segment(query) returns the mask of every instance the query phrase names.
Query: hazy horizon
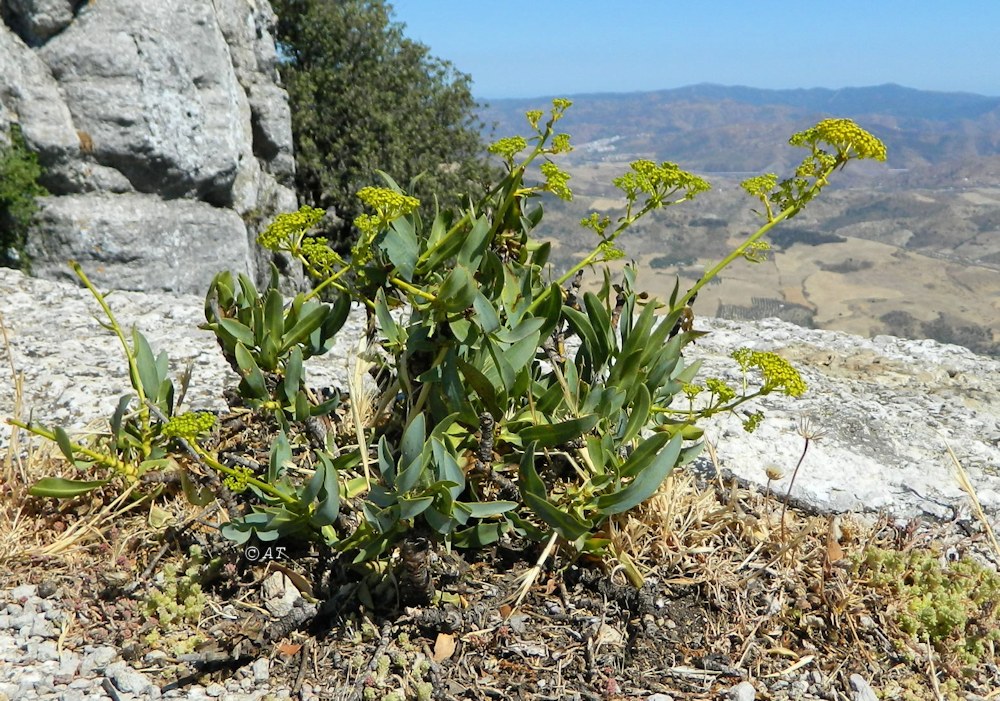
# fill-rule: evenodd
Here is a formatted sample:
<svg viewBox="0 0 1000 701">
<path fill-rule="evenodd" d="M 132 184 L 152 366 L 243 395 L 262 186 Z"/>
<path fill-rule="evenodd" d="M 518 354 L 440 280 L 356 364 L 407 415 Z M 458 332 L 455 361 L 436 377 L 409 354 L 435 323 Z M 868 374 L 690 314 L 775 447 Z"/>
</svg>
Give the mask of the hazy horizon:
<svg viewBox="0 0 1000 701">
<path fill-rule="evenodd" d="M 1000 2 L 973 0 L 946 6 L 895 0 L 795 4 L 776 0 L 738 3 L 710 0 L 699 3 L 669 3 L 658 0 L 635 0 L 617 4 L 596 0 L 554 0 L 539 4 L 468 2 L 464 0 L 390 0 L 396 21 L 406 24 L 405 35 L 428 46 L 431 53 L 473 77 L 473 93 L 481 100 L 517 99 L 541 96 L 655 91 L 703 83 L 776 89 L 865 87 L 893 83 L 921 90 L 1000 96 L 1000 52 L 995 51 L 995 32 L 1000 23 Z"/>
</svg>

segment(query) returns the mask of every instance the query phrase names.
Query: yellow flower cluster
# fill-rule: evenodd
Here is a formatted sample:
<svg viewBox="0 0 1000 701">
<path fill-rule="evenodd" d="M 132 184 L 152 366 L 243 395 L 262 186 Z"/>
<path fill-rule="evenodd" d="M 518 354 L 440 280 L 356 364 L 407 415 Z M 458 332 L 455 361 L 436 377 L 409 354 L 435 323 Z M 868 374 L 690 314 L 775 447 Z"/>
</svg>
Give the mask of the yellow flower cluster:
<svg viewBox="0 0 1000 701">
<path fill-rule="evenodd" d="M 367 186 L 361 189 L 357 194 L 364 204 L 391 220 L 401 216 L 410 214 L 419 208 L 420 202 L 417 198 L 403 194 L 387 188 Z"/>
<path fill-rule="evenodd" d="M 244 466 L 237 466 L 233 468 L 236 474 L 227 475 L 223 482 L 226 487 L 231 491 L 235 493 L 240 493 L 246 490 L 248 483 L 248 478 L 253 476 L 253 470 Z"/>
<path fill-rule="evenodd" d="M 567 185 L 570 175 L 551 162 L 545 162 L 540 167 L 541 173 L 546 179 L 546 184 L 545 189 L 551 192 L 561 199 L 568 201 L 572 200 L 572 193 Z"/>
<path fill-rule="evenodd" d="M 710 189 L 709 182 L 680 168 L 676 163 L 664 162 L 658 165 L 651 160 L 639 160 L 630 164 L 631 171 L 613 180 L 613 184 L 621 190 L 629 200 L 635 200 L 639 194 L 643 194 L 652 200 L 659 200 L 677 190 L 684 190 L 687 197 Z"/>
<path fill-rule="evenodd" d="M 385 188 L 368 186 L 361 189 L 357 194 L 364 204 L 376 211 L 376 215 L 362 214 L 355 218 L 354 223 L 357 229 L 362 233 L 361 242 L 369 241 L 391 222 L 399 217 L 408 215 L 419 209 L 420 201 L 416 198 Z"/>
<path fill-rule="evenodd" d="M 753 197 L 763 198 L 768 196 L 777 183 L 777 174 L 769 173 L 745 179 L 741 184 L 741 188 Z"/>
<path fill-rule="evenodd" d="M 708 378 L 705 383 L 708 390 L 717 396 L 720 402 L 725 403 L 735 398 L 735 391 L 719 378 Z"/>
<path fill-rule="evenodd" d="M 815 126 L 792 136 L 789 143 L 794 146 L 816 146 L 821 142 L 832 146 L 841 158 L 868 158 L 880 161 L 886 161 L 886 149 L 884 143 L 849 119 L 827 119 L 821 121 Z"/>
<path fill-rule="evenodd" d="M 163 426 L 162 434 L 167 437 L 175 437 L 187 439 L 193 439 L 211 430 L 217 418 L 212 414 L 207 412 L 187 412 L 170 418 L 168 422 Z"/>
<path fill-rule="evenodd" d="M 748 261 L 754 263 L 758 263 L 766 261 L 767 257 L 767 252 L 772 248 L 768 242 L 759 239 L 750 243 L 744 251 L 742 256 Z"/>
<path fill-rule="evenodd" d="M 785 359 L 772 352 L 754 351 L 748 348 L 738 348 L 731 355 L 745 373 L 751 367 L 757 367 L 763 375 L 764 383 L 762 390 L 765 394 L 780 388 L 788 396 L 797 397 L 803 395 L 807 388 L 806 384 L 797 370 Z"/>
<path fill-rule="evenodd" d="M 290 241 L 294 241 L 301 237 L 304 233 L 318 224 L 325 214 L 324 210 L 304 205 L 296 212 L 280 214 L 257 238 L 257 242 L 263 247 L 269 250 L 280 250 L 288 247 Z"/>
<path fill-rule="evenodd" d="M 523 137 L 519 136 L 502 138 L 487 147 L 487 151 L 492 154 L 500 156 L 507 162 L 512 162 L 515 156 L 527 148 L 527 142 Z"/>
<path fill-rule="evenodd" d="M 538 124 L 543 114 L 542 110 L 532 110 L 525 113 L 526 118 L 529 124 L 534 130 L 538 130 Z"/>
<path fill-rule="evenodd" d="M 760 424 L 764 418 L 764 415 L 762 411 L 757 411 L 749 415 L 742 425 L 743 429 L 748 433 L 752 433 Z"/>
<path fill-rule="evenodd" d="M 603 237 L 605 231 L 611 223 L 610 217 L 606 216 L 601 216 L 597 213 L 593 212 L 588 217 L 581 220 L 580 223 L 581 226 L 592 230 L 599 235 Z"/>
<path fill-rule="evenodd" d="M 345 264 L 342 258 L 328 246 L 328 239 L 321 237 L 307 237 L 302 240 L 300 249 L 301 254 L 316 273 L 325 276 L 331 275 L 335 268 Z"/>
<path fill-rule="evenodd" d="M 705 389 L 702 386 L 690 383 L 686 383 L 682 385 L 682 390 L 688 400 L 692 401 Z"/>
<path fill-rule="evenodd" d="M 555 121 L 562 117 L 564 112 L 573 104 L 571 100 L 563 98 L 555 98 L 552 102 L 553 106 L 552 115 Z"/>
<path fill-rule="evenodd" d="M 550 153 L 555 154 L 572 152 L 573 148 L 570 143 L 570 134 L 560 133 L 553 137 Z"/>
</svg>

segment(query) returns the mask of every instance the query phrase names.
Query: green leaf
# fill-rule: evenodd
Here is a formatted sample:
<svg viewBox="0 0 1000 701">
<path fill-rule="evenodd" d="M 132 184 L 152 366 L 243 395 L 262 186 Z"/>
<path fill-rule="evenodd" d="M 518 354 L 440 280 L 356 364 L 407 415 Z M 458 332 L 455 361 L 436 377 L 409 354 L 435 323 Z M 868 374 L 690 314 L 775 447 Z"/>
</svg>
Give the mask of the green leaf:
<svg viewBox="0 0 1000 701">
<path fill-rule="evenodd" d="M 600 497 L 596 502 L 598 510 L 604 515 L 612 515 L 625 512 L 633 508 L 654 494 L 675 465 L 680 452 L 682 439 L 681 435 L 676 435 L 670 442 L 649 464 L 642 468 L 628 486 L 618 492 Z"/>
<path fill-rule="evenodd" d="M 492 303 L 481 291 L 477 291 L 473 304 L 477 317 L 478 323 L 483 332 L 488 334 L 493 332 L 500 327 L 500 320 Z"/>
<path fill-rule="evenodd" d="M 384 291 L 380 289 L 376 294 L 375 303 L 374 301 L 376 315 L 380 328 L 385 335 L 390 344 L 395 345 L 400 343 L 400 336 L 396 322 L 392 317 L 388 308 Z"/>
<path fill-rule="evenodd" d="M 264 377 L 260 369 L 250 353 L 242 343 L 237 343 L 235 350 L 235 357 L 244 383 L 250 394 L 250 398 L 265 400 L 270 399 Z"/>
<path fill-rule="evenodd" d="M 291 462 L 292 453 L 290 444 L 284 431 L 280 431 L 276 439 L 273 444 L 269 457 L 269 466 L 267 480 L 270 484 L 274 484 L 284 473 L 287 465 Z"/>
<path fill-rule="evenodd" d="M 148 399 L 155 400 L 162 379 L 157 371 L 156 361 L 147 340 L 139 331 L 133 328 L 132 332 L 136 366 L 143 393 Z M 140 387 L 136 387 L 137 392 Z"/>
<path fill-rule="evenodd" d="M 180 470 L 180 477 L 183 491 L 189 503 L 194 506 L 204 506 L 210 503 L 215 497 L 213 491 L 208 487 L 198 487 L 191 479 L 186 470 Z"/>
<path fill-rule="evenodd" d="M 280 292 L 275 289 L 269 289 L 266 295 L 265 299 L 264 322 L 267 334 L 274 346 L 278 347 L 281 343 L 284 330 L 284 320 L 283 298 Z"/>
<path fill-rule="evenodd" d="M 67 434 L 63 428 L 59 427 L 55 427 L 53 430 L 57 444 L 64 456 L 69 460 L 71 464 L 76 464 L 77 460 L 75 457 L 71 442 Z"/>
<path fill-rule="evenodd" d="M 539 447 L 554 447 L 569 442 L 594 429 L 601 418 L 596 413 L 553 424 L 530 426 L 518 432 L 524 445 L 535 441 Z"/>
<path fill-rule="evenodd" d="M 455 508 L 460 509 L 465 512 L 472 518 L 480 519 L 498 516 L 506 512 L 518 507 L 518 503 L 511 501 L 495 501 L 491 502 L 455 502 Z"/>
<path fill-rule="evenodd" d="M 544 484 L 537 472 L 534 465 L 534 459 L 535 443 L 530 443 L 526 449 L 520 463 L 518 486 L 525 504 L 539 517 L 568 540 L 572 542 L 590 530 L 590 526 L 572 515 L 562 510 L 557 506 L 548 501 Z"/>
<path fill-rule="evenodd" d="M 418 237 L 411 222 L 405 218 L 401 218 L 394 221 L 380 242 L 380 246 L 395 267 L 398 275 L 408 282 L 412 280 L 418 258 L 419 250 Z"/>
<path fill-rule="evenodd" d="M 49 477 L 38 480 L 29 490 L 29 494 L 38 497 L 70 498 L 88 493 L 106 484 L 110 480 L 102 480 L 88 481 Z"/>
<path fill-rule="evenodd" d="M 626 479 L 635 476 L 649 464 L 650 464 L 656 455 L 671 438 L 670 434 L 663 432 L 658 432 L 641 442 L 629 457 L 619 470 L 620 477 Z"/>
<path fill-rule="evenodd" d="M 613 331 L 609 313 L 598 297 L 591 292 L 585 292 L 584 297 L 584 305 L 588 315 L 597 345 L 597 353 L 594 357 L 595 366 L 602 367 L 610 356 L 613 339 Z"/>
<path fill-rule="evenodd" d="M 461 311 L 471 306 L 478 290 L 478 286 L 469 271 L 465 267 L 457 266 L 450 270 L 438 288 L 436 305 L 443 308 L 449 312 L 456 312 Z"/>
<path fill-rule="evenodd" d="M 546 323 L 546 319 L 539 317 L 530 317 L 523 320 L 512 329 L 503 329 L 495 334 L 493 338 L 502 343 L 513 344 L 525 339 L 533 338 L 537 347 L 538 332 Z"/>
<path fill-rule="evenodd" d="M 460 371 L 465 380 L 476 393 L 487 409 L 494 416 L 501 416 L 502 412 L 498 402 L 497 391 L 492 382 L 478 369 L 459 356 L 456 360 Z"/>
<path fill-rule="evenodd" d="M 648 422 L 650 417 L 651 397 L 649 390 L 643 383 L 636 384 L 635 396 L 631 405 L 631 411 L 620 440 L 622 444 L 628 443 L 638 436 L 640 431 Z"/>
<path fill-rule="evenodd" d="M 401 496 L 398 501 L 400 507 L 399 516 L 400 520 L 410 520 L 423 513 L 430 507 L 434 500 L 434 496 L 425 496 L 413 498 Z"/>
<path fill-rule="evenodd" d="M 495 543 L 510 527 L 507 521 L 490 523 L 482 523 L 475 526 L 457 531 L 452 535 L 451 540 L 453 546 L 466 549 L 482 548 Z"/>
<path fill-rule="evenodd" d="M 400 444 L 401 453 L 400 464 L 401 468 L 406 468 L 419 459 L 424 447 L 426 437 L 425 418 L 422 413 L 414 416 L 404 432 Z M 401 491 L 408 491 L 408 489 L 401 489 Z"/>
<path fill-rule="evenodd" d="M 303 372 L 303 358 L 302 349 L 297 346 L 290 353 L 284 369 L 284 392 L 286 401 L 290 404 L 294 402 L 302 384 L 304 375 Z"/>
<path fill-rule="evenodd" d="M 318 328 L 327 320 L 330 310 L 328 305 L 319 305 L 305 314 L 297 322 L 294 327 L 286 332 L 282 338 L 279 354 L 283 354 L 296 345 L 303 342 Z"/>
<path fill-rule="evenodd" d="M 477 219 L 472 228 L 466 235 L 456 259 L 457 264 L 473 270 L 479 269 L 483 254 L 489 242 L 489 237 L 491 229 L 490 222 L 487 217 L 483 216 Z"/>
<path fill-rule="evenodd" d="M 226 332 L 233 340 L 227 345 L 234 345 L 235 340 L 241 342 L 248 347 L 252 347 L 256 346 L 256 340 L 251 329 L 246 326 L 235 319 L 229 318 L 221 318 L 218 323 L 222 330 Z"/>
<path fill-rule="evenodd" d="M 333 524 L 339 514 L 340 506 L 340 491 L 337 471 L 332 462 L 324 453 L 319 454 L 320 467 L 323 471 L 323 484 L 320 493 L 320 502 L 311 519 L 313 525 L 320 527 Z"/>
</svg>

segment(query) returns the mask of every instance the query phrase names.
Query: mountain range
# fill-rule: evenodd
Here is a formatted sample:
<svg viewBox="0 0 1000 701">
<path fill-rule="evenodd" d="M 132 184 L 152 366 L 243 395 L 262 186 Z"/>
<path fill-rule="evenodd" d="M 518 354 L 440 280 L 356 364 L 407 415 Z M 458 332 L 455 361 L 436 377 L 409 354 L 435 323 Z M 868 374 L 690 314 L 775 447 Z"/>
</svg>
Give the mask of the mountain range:
<svg viewBox="0 0 1000 701">
<path fill-rule="evenodd" d="M 575 199 L 569 203 L 547 198 L 541 234 L 555 242 L 555 265 L 567 266 L 594 242 L 576 224 L 593 210 L 615 216 L 622 203 L 610 181 L 637 158 L 674 162 L 711 180 L 714 189 L 694 201 L 656 213 L 620 240 L 629 258 L 637 262 L 647 287 L 662 296 L 670 293 L 676 276 L 693 283 L 704 269 L 760 225 L 752 205 L 737 185 L 746 175 L 770 172 L 788 177 L 805 153 L 788 145 L 788 137 L 828 117 L 849 117 L 886 142 L 887 162 L 852 162 L 808 209 L 776 230 L 770 239 L 775 253 L 765 264 L 733 266 L 699 296 L 700 314 L 733 318 L 780 317 L 803 325 L 873 336 L 882 333 L 962 344 L 982 354 L 1000 356 L 1000 97 L 915 90 L 893 84 L 860 88 L 773 90 L 703 84 L 650 92 L 577 95 L 557 129 L 571 134 L 575 149 L 561 163 L 570 173 Z M 530 133 L 523 112 L 547 107 L 551 98 L 494 100 L 479 111 L 493 137 Z"/>
</svg>

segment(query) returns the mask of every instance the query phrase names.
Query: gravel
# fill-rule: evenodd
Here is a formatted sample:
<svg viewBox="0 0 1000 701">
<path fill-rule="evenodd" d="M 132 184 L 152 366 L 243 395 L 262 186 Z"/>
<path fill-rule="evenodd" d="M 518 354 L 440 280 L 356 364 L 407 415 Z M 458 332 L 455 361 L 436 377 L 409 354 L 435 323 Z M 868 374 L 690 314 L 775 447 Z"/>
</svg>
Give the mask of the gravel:
<svg viewBox="0 0 1000 701">
<path fill-rule="evenodd" d="M 70 625 L 69 618 L 56 601 L 40 596 L 39 588 L 34 585 L 22 585 L 12 589 L 0 590 L 0 701 L 56 700 L 61 701 L 131 701 L 169 699 L 220 699 L 224 701 L 255 701 L 289 699 L 290 692 L 269 683 L 269 659 L 262 658 L 235 672 L 225 683 L 193 684 L 163 692 L 150 675 L 133 667 L 121 658 L 119 650 L 110 646 L 84 645 L 77 649 L 61 646 L 59 638 L 64 628 Z M 48 595 L 54 596 L 55 590 L 46 587 Z"/>
</svg>

